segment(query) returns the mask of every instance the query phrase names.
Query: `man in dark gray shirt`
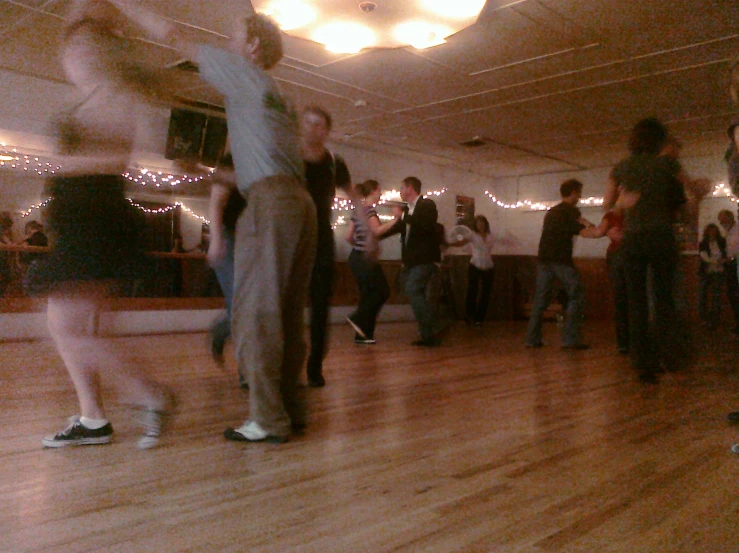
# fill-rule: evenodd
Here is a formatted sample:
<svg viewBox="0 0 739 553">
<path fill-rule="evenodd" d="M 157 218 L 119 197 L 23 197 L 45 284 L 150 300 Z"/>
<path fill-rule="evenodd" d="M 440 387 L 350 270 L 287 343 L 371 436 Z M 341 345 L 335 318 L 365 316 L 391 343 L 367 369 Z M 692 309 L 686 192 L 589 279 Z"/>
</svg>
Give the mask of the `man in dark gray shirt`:
<svg viewBox="0 0 739 553">
<path fill-rule="evenodd" d="M 587 345 L 581 341 L 581 332 L 585 303 L 585 292 L 578 272 L 573 263 L 573 238 L 594 225 L 582 219 L 579 209 L 575 207 L 581 198 L 583 185 L 578 181 L 573 179 L 564 182 L 560 187 L 562 202 L 548 211 L 545 217 L 539 246 L 536 285 L 532 309 L 526 337 L 526 347 L 539 347 L 543 346 L 541 325 L 543 314 L 549 304 L 554 279 L 557 278 L 563 285 L 569 301 L 562 338 L 562 347 L 568 349 L 587 349 Z"/>
</svg>

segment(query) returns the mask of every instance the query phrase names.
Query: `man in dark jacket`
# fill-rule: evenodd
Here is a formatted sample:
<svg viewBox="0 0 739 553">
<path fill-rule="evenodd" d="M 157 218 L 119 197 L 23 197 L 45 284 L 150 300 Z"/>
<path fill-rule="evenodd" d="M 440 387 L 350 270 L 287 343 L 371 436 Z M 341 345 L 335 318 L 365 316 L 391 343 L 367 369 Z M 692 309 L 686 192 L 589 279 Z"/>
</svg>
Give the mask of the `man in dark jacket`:
<svg viewBox="0 0 739 553">
<path fill-rule="evenodd" d="M 440 248 L 436 230 L 438 215 L 435 201 L 421 196 L 422 183 L 418 178 L 411 176 L 403 180 L 400 190 L 402 200 L 408 204 L 405 208 L 397 208 L 400 219 L 384 236 L 400 233 L 405 277 L 405 290 L 419 326 L 421 339 L 413 342 L 413 345 L 429 347 L 439 345 L 440 341 L 434 334 L 436 326 L 436 307 L 426 298 L 426 287 L 437 270 L 436 263 L 441 260 Z"/>
</svg>

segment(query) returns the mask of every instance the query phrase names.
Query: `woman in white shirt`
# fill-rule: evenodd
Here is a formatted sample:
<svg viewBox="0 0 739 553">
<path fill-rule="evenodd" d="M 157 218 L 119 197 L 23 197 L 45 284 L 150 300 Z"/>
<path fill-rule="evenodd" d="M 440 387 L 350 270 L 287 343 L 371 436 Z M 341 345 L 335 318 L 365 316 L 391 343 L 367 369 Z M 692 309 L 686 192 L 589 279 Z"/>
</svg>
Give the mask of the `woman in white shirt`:
<svg viewBox="0 0 739 553">
<path fill-rule="evenodd" d="M 699 250 L 701 262 L 699 272 L 700 277 L 699 310 L 700 316 L 704 325 L 710 328 L 717 328 L 720 320 L 722 286 L 725 280 L 724 271 L 724 264 L 726 260 L 726 240 L 721 236 L 717 225 L 711 223 L 706 226 L 703 233 L 703 238 L 699 246 Z"/>
<path fill-rule="evenodd" d="M 474 220 L 473 232 L 470 238 L 463 240 L 454 245 L 470 244 L 471 250 L 471 257 L 468 270 L 468 286 L 466 300 L 466 322 L 480 328 L 485 318 L 491 292 L 494 273 L 494 264 L 492 258 L 492 251 L 494 240 L 491 234 L 488 220 L 483 215 L 477 215 Z"/>
</svg>

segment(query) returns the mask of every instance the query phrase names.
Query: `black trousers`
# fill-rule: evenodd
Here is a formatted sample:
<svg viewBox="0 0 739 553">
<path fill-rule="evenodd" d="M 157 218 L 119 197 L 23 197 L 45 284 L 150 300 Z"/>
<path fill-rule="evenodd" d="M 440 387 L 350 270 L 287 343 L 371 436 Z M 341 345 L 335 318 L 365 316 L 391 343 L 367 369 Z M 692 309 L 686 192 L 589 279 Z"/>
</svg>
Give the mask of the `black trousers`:
<svg viewBox="0 0 739 553">
<path fill-rule="evenodd" d="M 333 232 L 329 234 L 319 232 L 316 257 L 312 273 L 309 293 L 310 303 L 310 335 L 311 347 L 307 367 L 308 377 L 321 375 L 323 360 L 327 354 L 328 321 L 331 297 L 333 290 L 335 251 Z"/>
<path fill-rule="evenodd" d="M 737 260 L 735 259 L 725 263 L 726 286 L 727 293 L 734 316 L 735 328 L 739 328 L 739 281 L 737 277 Z"/>
<path fill-rule="evenodd" d="M 494 269 L 482 270 L 470 263 L 468 270 L 468 285 L 466 299 L 466 313 L 467 319 L 473 322 L 484 322 L 489 302 L 494 275 Z"/>
<path fill-rule="evenodd" d="M 607 253 L 606 260 L 609 278 L 611 283 L 615 306 L 614 320 L 616 329 L 617 347 L 620 349 L 629 349 L 629 301 L 627 280 L 625 267 L 621 250 Z"/>
<path fill-rule="evenodd" d="M 629 346 L 632 364 L 641 376 L 650 376 L 659 371 L 661 365 L 670 370 L 676 370 L 690 363 L 694 352 L 690 346 L 690 335 L 678 319 L 673 296 L 674 279 L 679 255 L 671 228 L 663 230 L 626 235 L 622 244 L 622 252 L 626 277 L 629 311 Z M 650 329 L 647 284 L 647 275 L 650 268 L 653 276 L 654 312 L 654 327 Z"/>
<path fill-rule="evenodd" d="M 353 322 L 363 330 L 368 338 L 374 338 L 377 316 L 390 295 L 390 288 L 385 276 L 379 264 L 366 259 L 365 255 L 360 251 L 352 250 L 348 260 L 350 268 L 357 282 L 360 293 L 360 300 L 357 308 L 350 316 Z"/>
</svg>

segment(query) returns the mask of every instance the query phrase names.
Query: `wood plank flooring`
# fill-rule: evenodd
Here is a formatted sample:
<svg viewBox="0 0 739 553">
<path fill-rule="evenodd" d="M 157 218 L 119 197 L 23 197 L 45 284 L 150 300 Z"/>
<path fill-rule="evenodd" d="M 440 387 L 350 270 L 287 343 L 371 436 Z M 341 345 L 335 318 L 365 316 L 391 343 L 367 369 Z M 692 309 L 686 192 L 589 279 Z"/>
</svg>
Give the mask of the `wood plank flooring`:
<svg viewBox="0 0 739 553">
<path fill-rule="evenodd" d="M 646 387 L 635 381 L 626 358 L 615 353 L 610 324 L 591 326 L 587 333 L 592 350 L 568 353 L 553 345 L 535 351 L 523 348 L 524 323 L 494 323 L 480 330 L 453 326 L 442 348 L 417 350 L 408 344 L 417 335 L 413 324 L 388 324 L 378 327 L 377 346 L 356 346 L 349 328 L 334 326 L 325 372 L 328 384 L 324 389 L 307 389 L 312 412 L 308 432 L 284 445 L 230 443 L 222 438 L 223 427 L 242 423 L 248 396 L 238 389 L 232 357 L 225 371 L 214 366 L 205 351 L 203 334 L 117 338 L 112 341 L 179 394 L 181 411 L 160 448 L 144 452 L 135 448 L 137 429 L 132 413 L 112 390 L 105 396 L 117 436 L 110 446 L 41 450 L 40 437 L 62 427 L 77 409 L 70 381 L 50 342 L 0 344 L 0 547 L 2 553 L 337 552 L 682 553 L 739 551 L 739 458 L 728 450 L 738 431 L 724 420 L 727 411 L 739 409 L 739 343 L 728 334 L 700 335 L 700 365 L 689 372 L 666 375 L 659 386 Z M 545 327 L 545 341 L 557 343 L 555 324 Z"/>
</svg>

